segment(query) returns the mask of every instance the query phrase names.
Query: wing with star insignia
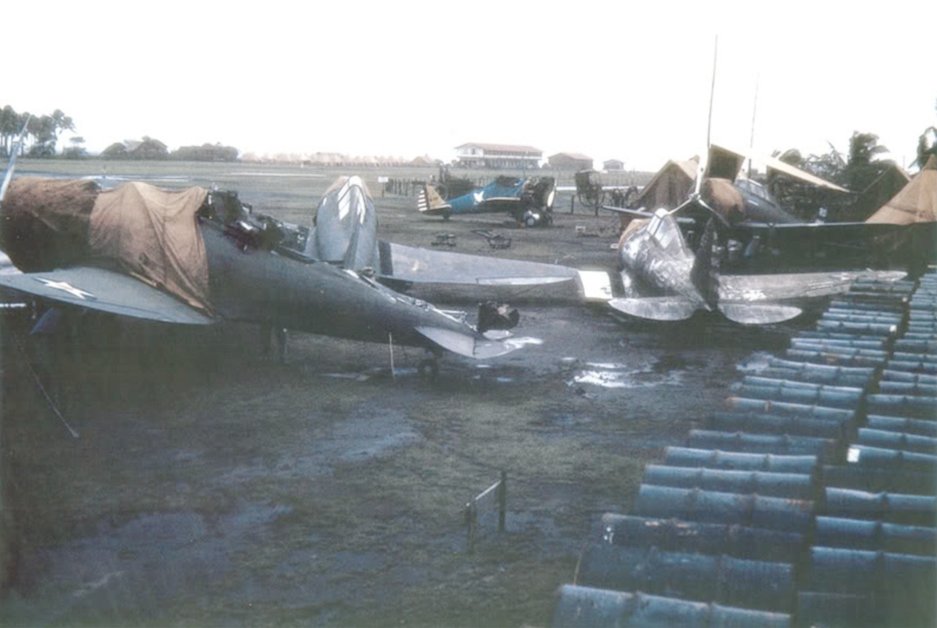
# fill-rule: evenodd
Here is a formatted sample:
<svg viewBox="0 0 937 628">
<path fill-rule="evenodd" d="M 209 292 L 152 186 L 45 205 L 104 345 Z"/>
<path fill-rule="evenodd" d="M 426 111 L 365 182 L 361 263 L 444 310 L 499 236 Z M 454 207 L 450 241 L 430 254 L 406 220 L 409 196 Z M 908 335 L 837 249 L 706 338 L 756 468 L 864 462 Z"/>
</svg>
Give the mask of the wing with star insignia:
<svg viewBox="0 0 937 628">
<path fill-rule="evenodd" d="M 196 310 L 173 297 L 130 276 L 94 266 L 77 266 L 46 272 L 0 275 L 0 286 L 27 293 L 40 298 L 85 308 L 126 316 L 162 322 L 180 324 L 209 324 L 215 322 L 213 318 Z"/>
</svg>

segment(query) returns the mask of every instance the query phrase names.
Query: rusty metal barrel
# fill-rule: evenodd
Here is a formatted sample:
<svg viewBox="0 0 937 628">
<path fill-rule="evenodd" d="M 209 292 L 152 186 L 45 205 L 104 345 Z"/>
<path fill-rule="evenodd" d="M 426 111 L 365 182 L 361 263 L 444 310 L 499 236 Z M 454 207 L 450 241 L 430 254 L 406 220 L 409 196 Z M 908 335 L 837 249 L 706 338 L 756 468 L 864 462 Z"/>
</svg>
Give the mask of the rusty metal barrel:
<svg viewBox="0 0 937 628">
<path fill-rule="evenodd" d="M 800 381 L 827 385 L 852 387 L 866 389 L 872 382 L 876 374 L 876 369 L 869 367 L 856 367 L 852 368 L 779 359 L 771 359 L 768 367 L 761 372 L 760 376 L 767 378 L 795 381 Z"/>
<path fill-rule="evenodd" d="M 868 428 L 880 430 L 912 434 L 937 438 L 937 422 L 931 421 L 924 419 L 916 419 L 875 415 L 868 415 L 867 420 Z"/>
<path fill-rule="evenodd" d="M 937 493 L 937 475 L 931 472 L 915 471 L 900 468 L 848 465 L 827 465 L 822 468 L 822 480 L 828 486 L 853 489 L 876 493 L 881 492 L 890 492 L 925 495 Z"/>
<path fill-rule="evenodd" d="M 909 309 L 906 304 L 887 301 L 872 302 L 857 300 L 852 300 L 842 297 L 838 297 L 831 300 L 827 311 L 862 311 L 904 313 Z"/>
<path fill-rule="evenodd" d="M 887 620 L 887 626 L 934 626 L 934 610 L 935 572 L 937 568 L 937 558 L 916 555 L 821 547 L 810 548 L 808 568 L 804 580 L 804 588 L 811 591 L 836 594 L 857 594 L 872 598 Z"/>
<path fill-rule="evenodd" d="M 663 551 L 653 548 L 632 547 L 607 544 L 591 544 L 581 555 L 577 569 L 576 584 L 622 591 L 639 591 L 659 595 L 664 594 L 694 601 L 709 602 L 764 611 L 789 612 L 793 606 L 794 594 L 793 566 L 787 563 L 747 560 L 721 555 L 717 556 Z"/>
<path fill-rule="evenodd" d="M 828 320 L 820 319 L 817 323 L 818 329 L 859 334 L 878 335 L 885 337 L 891 337 L 897 335 L 899 328 L 898 324 L 888 323 L 879 323 L 858 321 L 858 322 L 839 320 Z"/>
<path fill-rule="evenodd" d="M 926 396 L 879 394 L 871 394 L 866 397 L 867 411 L 870 414 L 937 420 L 937 398 Z"/>
<path fill-rule="evenodd" d="M 925 365 L 929 368 L 937 365 L 937 355 L 909 352 L 895 351 L 890 355 L 889 366 L 891 368 L 891 363 L 895 362 L 902 363 L 919 363 Z"/>
<path fill-rule="evenodd" d="M 861 594 L 843 594 L 808 591 L 798 591 L 797 601 L 796 625 L 803 628 L 814 627 L 839 627 L 844 628 L 856 626 L 888 626 L 883 609 L 877 607 L 874 600 L 869 596 Z"/>
<path fill-rule="evenodd" d="M 896 357 L 888 362 L 888 367 L 891 369 L 917 373 L 933 375 L 937 374 L 937 362 L 927 359 L 919 359 L 903 357 L 899 358 Z M 912 356 L 915 354 L 904 354 L 904 356 Z"/>
<path fill-rule="evenodd" d="M 902 525 L 885 522 L 836 517 L 818 516 L 815 521 L 813 542 L 820 546 L 846 548 L 928 556 L 934 556 L 937 551 L 937 531 L 934 527 Z"/>
<path fill-rule="evenodd" d="M 851 489 L 827 487 L 824 492 L 822 511 L 824 515 L 835 517 L 885 521 L 913 525 L 933 525 L 937 518 L 937 496 L 881 492 L 875 493 Z"/>
<path fill-rule="evenodd" d="M 930 454 L 937 454 L 937 439 L 931 437 L 905 433 L 866 428 L 860 428 L 858 432 L 858 443 L 869 446 Z"/>
<path fill-rule="evenodd" d="M 933 375 L 902 371 L 885 368 L 882 372 L 881 377 L 883 381 L 890 381 L 911 383 L 932 386 L 937 386 L 937 375 Z"/>
<path fill-rule="evenodd" d="M 748 430 L 755 433 L 786 434 L 824 438 L 838 440 L 844 438 L 847 430 L 851 423 L 848 419 L 829 420 L 792 416 L 781 416 L 764 413 L 730 412 L 716 412 L 707 419 L 706 424 L 708 429 L 719 431 L 735 431 Z"/>
<path fill-rule="evenodd" d="M 789 348 L 795 349 L 819 351 L 826 350 L 861 350 L 886 352 L 888 343 L 885 339 L 875 338 L 838 337 L 829 335 L 821 336 L 807 336 L 809 337 L 799 336 L 791 338 Z"/>
<path fill-rule="evenodd" d="M 790 562 L 803 548 L 804 536 L 798 533 L 778 531 L 732 524 L 705 523 L 675 519 L 651 518 L 608 513 L 602 516 L 602 532 L 604 541 L 620 545 L 655 547 L 663 550 L 687 553 L 712 554 L 724 554 L 739 558 L 776 562 Z"/>
<path fill-rule="evenodd" d="M 786 455 L 813 455 L 825 460 L 834 457 L 838 443 L 832 439 L 827 439 L 803 436 L 754 434 L 741 432 L 727 432 L 696 429 L 690 430 L 687 440 L 688 448 L 711 449 L 749 453 L 776 453 Z"/>
<path fill-rule="evenodd" d="M 923 384 L 910 382 L 883 380 L 879 382 L 878 391 L 881 394 L 901 396 L 926 396 L 932 398 L 937 398 L 937 384 Z"/>
<path fill-rule="evenodd" d="M 666 448 L 664 454 L 664 463 L 671 466 L 685 466 L 735 470 L 760 470 L 770 472 L 812 474 L 817 469 L 818 461 L 817 457 L 812 455 L 794 455 L 755 454 L 705 449 L 697 449 L 671 446 Z"/>
<path fill-rule="evenodd" d="M 746 376 L 741 383 L 731 388 L 740 396 L 751 398 L 774 400 L 805 404 L 813 404 L 830 407 L 853 409 L 857 408 L 861 405 L 863 390 L 859 388 L 820 385 L 803 382 L 773 379 L 754 376 Z"/>
<path fill-rule="evenodd" d="M 877 352 L 859 349 L 838 349 L 830 347 L 817 348 L 819 349 L 805 348 L 792 348 L 785 351 L 786 358 L 822 364 L 831 364 L 844 366 L 861 367 L 866 366 L 878 367 L 883 364 L 886 358 L 885 352 Z"/>
<path fill-rule="evenodd" d="M 634 515 L 657 518 L 673 518 L 712 523 L 735 524 L 803 534 L 810 526 L 813 509 L 813 501 L 718 492 L 656 486 L 644 484 L 640 488 L 633 509 Z"/>
<path fill-rule="evenodd" d="M 853 309 L 837 308 L 831 308 L 824 312 L 819 320 L 827 323 L 840 322 L 845 322 L 860 325 L 860 324 L 881 326 L 888 329 L 892 326 L 900 326 L 906 318 L 906 313 L 897 311 L 889 312 L 877 311 L 857 308 Z M 824 329 L 820 325 L 819 329 Z"/>
<path fill-rule="evenodd" d="M 657 465 L 645 466 L 643 484 L 684 488 L 697 488 L 708 491 L 749 494 L 798 499 L 814 499 L 815 486 L 811 474 L 778 473 L 755 471 L 740 471 Z"/>
<path fill-rule="evenodd" d="M 555 628 L 594 628 L 598 626 L 638 627 L 661 626 L 689 626 L 719 628 L 747 626 L 757 626 L 765 628 L 791 628 L 791 616 L 786 614 L 734 608 L 712 603 L 695 602 L 641 593 L 628 593 L 575 585 L 563 585 L 559 589 L 551 624 Z"/>
<path fill-rule="evenodd" d="M 900 338 L 895 341 L 894 347 L 897 352 L 928 354 L 933 355 L 937 354 L 937 340 L 931 339 L 912 339 Z"/>
<path fill-rule="evenodd" d="M 859 466 L 887 468 L 897 472 L 914 471 L 929 473 L 937 473 L 937 456 L 927 454 L 867 446 L 868 445 L 851 445 L 848 452 L 850 463 Z"/>
<path fill-rule="evenodd" d="M 773 400 L 759 399 L 737 396 L 728 396 L 725 401 L 726 407 L 732 410 L 739 411 L 761 413 L 767 413 L 780 416 L 791 416 L 830 420 L 838 422 L 855 420 L 856 413 L 854 409 L 842 408 L 834 408 L 826 406 L 786 402 Z"/>
</svg>

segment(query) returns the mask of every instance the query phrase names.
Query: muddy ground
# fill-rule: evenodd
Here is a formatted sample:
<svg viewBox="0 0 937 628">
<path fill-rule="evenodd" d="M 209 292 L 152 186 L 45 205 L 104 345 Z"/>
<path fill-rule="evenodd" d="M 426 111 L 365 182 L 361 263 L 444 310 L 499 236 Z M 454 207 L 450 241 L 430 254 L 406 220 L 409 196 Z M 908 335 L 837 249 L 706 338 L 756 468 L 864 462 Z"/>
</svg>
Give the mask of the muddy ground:
<svg viewBox="0 0 937 628">
<path fill-rule="evenodd" d="M 603 512 L 627 510 L 647 465 L 721 403 L 740 374 L 735 365 L 781 347 L 791 328 L 748 330 L 705 318 L 666 326 L 616 320 L 602 309 L 581 306 L 562 298 L 540 303 L 529 293 L 516 296 L 522 313 L 517 335 L 536 339 L 519 352 L 481 363 L 448 355 L 434 381 L 417 373 L 423 351 L 396 347 L 392 372 L 389 347 L 292 333 L 286 365 L 263 353 L 256 329 L 235 323 L 211 329 L 176 329 L 93 316 L 72 317 L 69 336 L 42 347 L 8 318 L 3 329 L 3 443 L 14 559 L 0 614 L 2 624 L 294 624 L 332 626 L 516 626 L 549 624 L 555 588 L 573 578 L 578 553 Z M 419 217 L 412 198 L 376 194 L 383 238 L 428 247 L 441 232 L 456 235 L 455 251 L 612 268 L 616 219 L 569 211 L 570 194 L 559 195 L 555 227 L 521 230 L 499 215 L 440 220 Z M 170 185 L 211 184 L 235 188 L 260 211 L 302 223 L 334 173 L 279 169 L 252 176 L 240 165 L 188 173 L 182 163 L 158 172 Z M 508 476 L 507 530 L 498 534 L 494 515 L 484 517 L 475 553 L 468 552 L 463 509 L 467 500 L 497 480 L 502 469 Z M 73 438 L 35 385 L 30 363 L 53 382 L 51 392 L 78 438 Z M 475 300 L 497 295 L 445 293 L 443 306 L 474 310 Z M 496 252 L 472 230 L 487 229 L 512 238 L 512 248 Z"/>
</svg>

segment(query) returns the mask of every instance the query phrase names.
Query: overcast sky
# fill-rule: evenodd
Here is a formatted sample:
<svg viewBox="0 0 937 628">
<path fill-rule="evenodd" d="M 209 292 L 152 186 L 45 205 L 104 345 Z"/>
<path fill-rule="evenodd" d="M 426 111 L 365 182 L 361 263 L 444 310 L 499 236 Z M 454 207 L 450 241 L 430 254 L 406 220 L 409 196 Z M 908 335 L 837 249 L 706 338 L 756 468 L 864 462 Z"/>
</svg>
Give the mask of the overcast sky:
<svg viewBox="0 0 937 628">
<path fill-rule="evenodd" d="M 5 39 L 0 104 L 43 115 L 59 108 L 73 118 L 89 149 L 97 152 L 113 142 L 150 135 L 174 147 L 217 141 L 253 153 L 325 152 L 454 158 L 454 146 L 468 142 L 527 144 L 551 153 L 582 152 L 598 160 L 621 158 L 629 169 L 655 170 L 669 158 L 688 158 L 704 147 L 715 35 L 719 36 L 712 139 L 723 144 L 748 147 L 753 127 L 756 153 L 796 147 L 806 154 L 846 149 L 853 130 L 875 133 L 902 166 L 913 160 L 919 134 L 937 121 L 937 74 L 933 50 L 937 2 L 898 0 L 849 4 L 789 0 L 784 2 L 593 2 L 525 2 L 474 0 L 467 2 L 278 2 L 79 2 L 8 2 L 2 12 Z"/>
</svg>

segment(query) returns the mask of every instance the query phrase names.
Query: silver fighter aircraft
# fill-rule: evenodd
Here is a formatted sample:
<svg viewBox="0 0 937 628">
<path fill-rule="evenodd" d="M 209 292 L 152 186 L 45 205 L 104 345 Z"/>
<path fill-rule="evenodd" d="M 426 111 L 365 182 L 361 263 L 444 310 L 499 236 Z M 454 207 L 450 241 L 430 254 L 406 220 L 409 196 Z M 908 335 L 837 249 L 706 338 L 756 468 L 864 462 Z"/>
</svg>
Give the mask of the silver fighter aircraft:
<svg viewBox="0 0 937 628">
<path fill-rule="evenodd" d="M 844 293 L 855 280 L 866 278 L 896 280 L 905 276 L 904 272 L 859 270 L 755 275 L 720 275 L 713 264 L 713 249 L 716 244 L 715 220 L 709 219 L 695 256 L 688 246 L 672 211 L 659 209 L 648 218 L 633 221 L 622 235 L 619 244 L 619 266 L 625 296 L 609 300 L 609 305 L 616 310 L 640 318 L 664 321 L 686 320 L 697 311 L 718 311 L 731 320 L 742 324 L 753 325 L 778 323 L 794 318 L 803 312 L 797 304 L 808 299 Z M 648 216 L 643 212 L 635 212 L 642 216 Z"/>
</svg>

